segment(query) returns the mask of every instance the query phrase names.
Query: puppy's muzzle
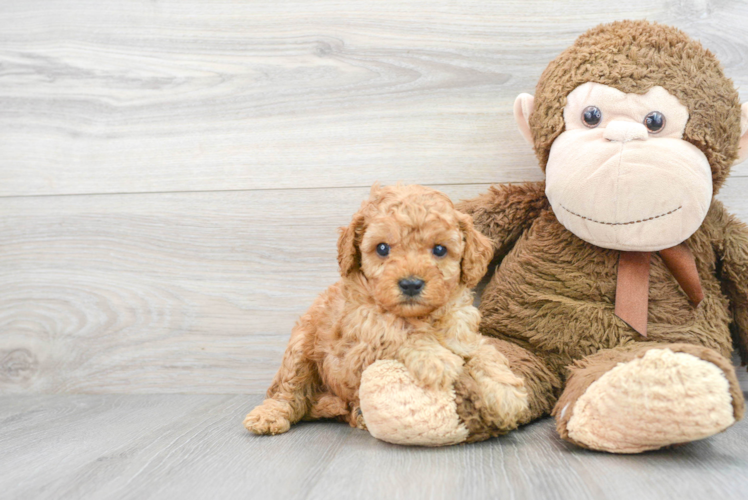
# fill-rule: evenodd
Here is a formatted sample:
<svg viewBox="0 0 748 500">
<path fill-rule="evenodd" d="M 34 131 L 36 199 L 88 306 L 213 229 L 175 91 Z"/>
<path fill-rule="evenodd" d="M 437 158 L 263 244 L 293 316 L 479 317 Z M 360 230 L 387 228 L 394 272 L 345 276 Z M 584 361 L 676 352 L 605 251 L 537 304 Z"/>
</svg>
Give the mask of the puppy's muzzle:
<svg viewBox="0 0 748 500">
<path fill-rule="evenodd" d="M 401 279 L 398 283 L 399 287 L 403 294 L 407 296 L 412 297 L 419 295 L 423 289 L 425 284 L 424 280 L 412 277 Z"/>
</svg>

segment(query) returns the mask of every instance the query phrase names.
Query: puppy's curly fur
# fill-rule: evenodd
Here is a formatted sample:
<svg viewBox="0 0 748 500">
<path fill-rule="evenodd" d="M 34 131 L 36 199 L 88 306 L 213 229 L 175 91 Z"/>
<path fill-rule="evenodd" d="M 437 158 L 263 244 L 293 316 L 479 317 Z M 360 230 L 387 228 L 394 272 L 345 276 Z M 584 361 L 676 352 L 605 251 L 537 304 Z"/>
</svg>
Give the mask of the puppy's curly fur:
<svg viewBox="0 0 748 500">
<path fill-rule="evenodd" d="M 245 417 L 244 427 L 257 434 L 276 434 L 286 432 L 292 424 L 302 419 L 333 418 L 349 422 L 353 427 L 366 428 L 359 405 L 359 387 L 363 371 L 375 361 L 387 359 L 401 361 L 423 388 L 450 390 L 458 377 L 467 373 L 476 383 L 487 419 L 500 420 L 507 409 L 502 407 L 501 383 L 523 395 L 522 380 L 513 375 L 504 356 L 488 344 L 478 332 L 480 318 L 470 290 L 483 276 L 493 252 L 489 240 L 475 230 L 470 217 L 456 210 L 448 197 L 441 193 L 421 186 L 375 187 L 348 227 L 342 229 L 338 244 L 338 257 L 342 279 L 323 293 L 295 326 L 280 368 L 267 392 L 267 399 Z M 424 283 L 421 292 L 414 296 L 406 295 L 398 284 L 402 279 L 421 279 Z M 382 243 L 389 245 L 389 253 L 383 257 L 376 249 Z M 436 245 L 446 246 L 447 254 L 440 257 L 433 250 Z"/>
</svg>

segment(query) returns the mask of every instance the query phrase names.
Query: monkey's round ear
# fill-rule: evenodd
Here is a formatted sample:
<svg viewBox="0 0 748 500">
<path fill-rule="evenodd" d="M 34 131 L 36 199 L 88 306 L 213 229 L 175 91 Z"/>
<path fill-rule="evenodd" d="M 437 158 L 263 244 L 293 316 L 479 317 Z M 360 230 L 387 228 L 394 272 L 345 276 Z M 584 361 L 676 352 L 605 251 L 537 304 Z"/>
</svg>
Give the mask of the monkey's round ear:
<svg viewBox="0 0 748 500">
<path fill-rule="evenodd" d="M 740 163 L 748 158 L 748 102 L 742 104 L 741 109 L 741 136 L 739 142 L 738 158 L 736 163 Z"/>
<path fill-rule="evenodd" d="M 532 113 L 534 105 L 534 96 L 526 93 L 521 93 L 516 99 L 514 103 L 514 116 L 520 132 L 527 142 L 533 147 L 534 143 L 529 123 L 530 114 Z"/>
<path fill-rule="evenodd" d="M 359 270 L 361 265 L 361 255 L 359 245 L 364 229 L 364 214 L 360 211 L 354 215 L 352 222 L 348 227 L 341 227 L 338 242 L 338 259 L 341 276 L 346 277 Z"/>
<path fill-rule="evenodd" d="M 475 228 L 472 219 L 469 215 L 460 213 L 458 217 L 459 226 L 463 233 L 464 237 L 465 247 L 463 253 L 461 265 L 461 281 L 469 288 L 475 287 L 486 273 L 489 264 L 494 254 L 494 250 L 492 242 Z"/>
</svg>

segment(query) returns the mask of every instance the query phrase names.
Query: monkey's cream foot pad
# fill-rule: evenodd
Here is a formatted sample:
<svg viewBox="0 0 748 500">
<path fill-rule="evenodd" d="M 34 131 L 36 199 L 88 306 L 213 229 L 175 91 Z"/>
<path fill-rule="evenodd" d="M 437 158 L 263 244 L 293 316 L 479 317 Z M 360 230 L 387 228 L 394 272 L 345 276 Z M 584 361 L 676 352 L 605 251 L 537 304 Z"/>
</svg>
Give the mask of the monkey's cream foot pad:
<svg viewBox="0 0 748 500">
<path fill-rule="evenodd" d="M 572 416 L 568 423 L 569 436 L 574 440 L 593 449 L 618 453 L 634 453 L 692 441 L 708 437 L 724 430 L 735 422 L 728 382 L 721 369 L 711 363 L 686 353 L 675 353 L 667 349 L 652 349 L 641 358 L 620 364 L 595 381 L 575 403 Z"/>
<path fill-rule="evenodd" d="M 376 362 L 363 372 L 359 394 L 361 407 L 367 428 L 374 437 L 390 443 L 427 446 L 436 446 L 460 443 L 468 437 L 468 429 L 461 423 L 456 410 L 455 396 L 453 391 L 430 390 L 419 387 L 403 363 L 387 360 Z"/>
</svg>

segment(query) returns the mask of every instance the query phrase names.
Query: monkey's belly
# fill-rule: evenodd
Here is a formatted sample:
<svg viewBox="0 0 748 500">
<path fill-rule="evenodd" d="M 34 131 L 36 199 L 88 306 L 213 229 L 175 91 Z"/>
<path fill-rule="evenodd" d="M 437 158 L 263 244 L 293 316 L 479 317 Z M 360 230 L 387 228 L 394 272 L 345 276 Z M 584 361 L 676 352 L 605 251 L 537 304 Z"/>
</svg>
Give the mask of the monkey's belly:
<svg viewBox="0 0 748 500">
<path fill-rule="evenodd" d="M 546 213 L 524 234 L 503 261 L 483 293 L 480 310 L 483 316 L 481 332 L 515 342 L 562 366 L 602 349 L 640 341 L 685 342 L 710 347 L 727 356 L 732 351 L 729 327 L 728 303 L 713 272 L 716 258 L 705 235 L 700 230 L 689 241 L 699 266 L 705 298 L 698 308 L 693 308 L 676 281 L 657 254 L 652 255 L 648 317 L 648 338 L 643 338 L 614 314 L 618 252 L 593 246 L 577 238 L 557 222 L 551 213 Z"/>
</svg>

